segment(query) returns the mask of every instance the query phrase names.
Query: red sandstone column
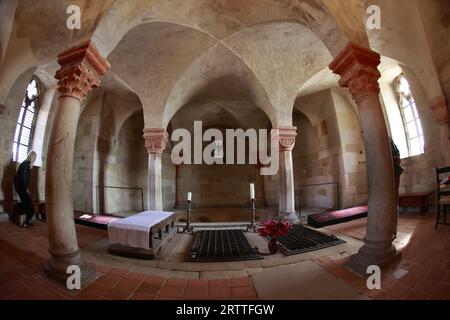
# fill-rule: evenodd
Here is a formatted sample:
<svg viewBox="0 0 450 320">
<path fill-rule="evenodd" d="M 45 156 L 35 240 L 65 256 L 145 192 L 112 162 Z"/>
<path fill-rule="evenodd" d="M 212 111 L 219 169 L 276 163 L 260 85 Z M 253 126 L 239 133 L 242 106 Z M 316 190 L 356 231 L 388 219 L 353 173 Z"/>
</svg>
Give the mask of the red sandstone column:
<svg viewBox="0 0 450 320">
<path fill-rule="evenodd" d="M 58 96 L 53 125 L 49 142 L 46 164 L 46 202 L 49 246 L 50 258 L 45 270 L 48 275 L 65 282 L 68 276 L 66 270 L 69 265 L 78 265 L 81 269 L 81 279 L 83 284 L 91 279 L 95 274 L 95 270 L 87 265 L 80 256 L 74 222 L 74 216 L 72 196 L 72 180 L 73 158 L 77 125 L 80 114 L 81 104 L 91 89 L 99 86 L 99 77 L 105 74 L 110 67 L 108 62 L 100 56 L 98 52 L 92 44 L 88 42 L 68 50 L 58 55 L 58 62 L 61 67 L 55 74 L 58 80 Z"/>
<path fill-rule="evenodd" d="M 144 131 L 145 146 L 149 154 L 148 167 L 148 192 L 147 196 L 148 206 L 148 210 L 163 210 L 162 191 L 162 170 L 161 157 L 166 145 L 168 138 L 166 131 L 162 128 L 146 128 Z"/>
<path fill-rule="evenodd" d="M 279 204 L 279 212 L 280 216 L 284 217 L 293 223 L 298 222 L 298 218 L 295 213 L 295 194 L 293 170 L 292 150 L 295 144 L 296 131 L 297 127 L 279 127 Z"/>
<path fill-rule="evenodd" d="M 347 87 L 358 106 L 367 158 L 369 203 L 369 209 L 366 234 L 364 240 L 364 244 L 357 253 L 351 257 L 348 266 L 359 273 L 366 275 L 368 265 L 377 265 L 381 267 L 391 262 L 396 256 L 396 250 L 392 243 L 393 217 L 395 213 L 395 197 L 394 174 L 391 153 L 386 126 L 379 97 L 379 87 L 378 80 L 381 75 L 377 68 L 380 62 L 380 55 L 370 50 L 350 42 L 329 66 L 332 71 L 341 76 L 339 83 L 341 87 Z"/>
</svg>

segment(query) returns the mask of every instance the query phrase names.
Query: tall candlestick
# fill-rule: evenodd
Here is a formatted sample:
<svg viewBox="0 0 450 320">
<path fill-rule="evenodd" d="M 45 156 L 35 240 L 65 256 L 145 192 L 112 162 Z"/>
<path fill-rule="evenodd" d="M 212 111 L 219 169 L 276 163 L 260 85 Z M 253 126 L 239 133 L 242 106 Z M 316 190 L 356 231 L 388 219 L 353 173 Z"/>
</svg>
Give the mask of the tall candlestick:
<svg viewBox="0 0 450 320">
<path fill-rule="evenodd" d="M 255 199 L 255 196 L 254 183 L 250 183 L 250 197 L 251 199 Z"/>
<path fill-rule="evenodd" d="M 187 194 L 187 213 L 186 226 L 184 230 L 184 232 L 192 232 L 191 221 L 191 206 L 192 194 L 193 193 L 189 192 Z"/>
</svg>

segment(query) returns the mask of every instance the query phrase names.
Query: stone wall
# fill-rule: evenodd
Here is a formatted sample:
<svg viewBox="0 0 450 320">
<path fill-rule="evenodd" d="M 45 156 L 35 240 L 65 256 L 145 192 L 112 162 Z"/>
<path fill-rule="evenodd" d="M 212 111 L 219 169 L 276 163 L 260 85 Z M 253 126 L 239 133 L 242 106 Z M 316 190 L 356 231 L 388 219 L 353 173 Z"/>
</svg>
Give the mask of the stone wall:
<svg viewBox="0 0 450 320">
<path fill-rule="evenodd" d="M 340 207 L 344 208 L 367 204 L 368 196 L 367 168 L 365 151 L 358 114 L 356 113 L 357 107 L 346 90 L 339 88 L 332 88 L 331 91 L 341 145 L 340 170 Z"/>
<path fill-rule="evenodd" d="M 192 192 L 192 197 L 193 207 L 245 207 L 249 206 L 249 183 L 254 181 L 255 177 L 256 169 L 254 165 L 218 165 L 220 164 L 208 165 L 205 164 L 201 165 L 182 165 L 180 168 L 180 177 L 178 183 L 179 187 L 178 194 L 178 202 L 183 205 L 186 200 L 186 192 Z"/>
<path fill-rule="evenodd" d="M 340 179 L 340 143 L 333 103 L 329 91 L 323 91 L 318 93 L 304 97 L 299 98 L 296 103 L 301 109 L 305 111 L 306 116 L 300 113 L 294 113 L 293 122 L 297 129 L 298 134 L 293 152 L 294 170 L 294 180 L 297 206 L 321 208 L 337 208 L 339 205 L 339 196 L 337 184 Z"/>
<path fill-rule="evenodd" d="M 124 213 L 142 211 L 142 198 L 145 210 L 147 207 L 147 166 L 148 156 L 142 136 L 142 131 L 144 124 L 142 111 L 136 113 L 127 119 L 121 128 L 114 128 L 115 120 L 111 105 L 106 106 L 104 96 L 100 95 L 92 99 L 83 113 L 78 124 L 74 168 L 73 190 L 75 210 L 86 212 L 107 213 Z M 172 209 L 174 205 L 175 187 L 175 169 L 170 160 L 170 152 L 168 149 L 163 155 L 163 176 L 162 180 L 163 188 L 163 201 L 165 209 Z"/>
<path fill-rule="evenodd" d="M 143 117 L 142 112 L 134 115 L 127 120 L 119 133 L 117 141 L 107 141 L 101 140 L 102 147 L 98 148 L 99 157 L 98 172 L 100 185 L 116 187 L 135 188 L 143 188 L 144 210 L 147 188 L 147 152 L 144 147 L 142 135 L 143 121 Z M 104 197 L 100 199 L 100 203 L 103 203 L 103 208 L 99 208 L 104 212 L 111 213 L 135 211 L 142 211 L 141 207 L 142 199 L 140 190 L 117 189 L 113 188 L 104 188 Z"/>
<path fill-rule="evenodd" d="M 73 181 L 72 186 L 74 209 L 79 211 L 91 213 L 97 213 L 94 207 L 96 200 L 96 186 L 94 186 L 94 161 L 96 150 L 96 144 L 99 131 L 99 125 L 101 121 L 101 114 L 103 102 L 103 94 L 93 98 L 91 103 L 85 108 L 81 115 L 78 123 L 75 147 L 73 167 Z"/>
</svg>

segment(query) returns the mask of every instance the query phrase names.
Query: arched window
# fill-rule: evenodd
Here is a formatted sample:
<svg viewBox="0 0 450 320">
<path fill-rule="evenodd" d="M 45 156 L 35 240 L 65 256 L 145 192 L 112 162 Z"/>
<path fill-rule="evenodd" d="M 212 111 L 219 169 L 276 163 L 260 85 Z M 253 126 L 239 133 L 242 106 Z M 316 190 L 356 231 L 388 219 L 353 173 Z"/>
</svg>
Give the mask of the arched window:
<svg viewBox="0 0 450 320">
<path fill-rule="evenodd" d="M 213 151 L 213 158 L 216 159 L 223 159 L 224 157 L 223 145 L 223 141 L 221 140 L 217 140 L 213 143 L 215 143 L 215 147 Z"/>
<path fill-rule="evenodd" d="M 403 121 L 404 128 L 406 136 L 407 143 L 409 156 L 413 156 L 421 154 L 424 152 L 424 139 L 422 126 L 417 110 L 416 104 L 411 92 L 409 83 L 406 78 L 402 75 L 398 76 L 397 90 L 400 110 Z"/>
<path fill-rule="evenodd" d="M 40 93 L 40 86 L 38 78 L 33 77 L 27 87 L 26 93 L 21 105 L 19 115 L 16 126 L 13 145 L 13 160 L 17 162 L 21 162 L 25 160 L 29 151 L 29 149 L 32 144 L 32 140 L 38 105 L 38 101 Z"/>
</svg>

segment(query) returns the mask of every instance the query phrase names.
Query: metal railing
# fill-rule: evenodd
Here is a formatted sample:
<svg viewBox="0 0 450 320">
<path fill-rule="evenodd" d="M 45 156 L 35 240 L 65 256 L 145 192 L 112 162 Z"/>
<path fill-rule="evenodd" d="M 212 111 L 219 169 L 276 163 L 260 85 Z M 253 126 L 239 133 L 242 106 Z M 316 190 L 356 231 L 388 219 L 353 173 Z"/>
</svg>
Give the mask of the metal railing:
<svg viewBox="0 0 450 320">
<path fill-rule="evenodd" d="M 101 185 L 97 186 L 97 207 L 100 215 L 101 214 L 105 212 L 102 212 L 104 207 L 104 202 L 102 208 L 100 205 L 100 189 L 104 189 L 108 188 L 113 189 L 118 189 L 135 190 L 139 190 L 141 195 L 141 207 L 143 212 L 144 210 L 144 192 L 143 188 L 137 187 L 130 187 L 114 186 Z M 103 199 L 104 197 L 104 191 L 103 193 Z"/>
</svg>

